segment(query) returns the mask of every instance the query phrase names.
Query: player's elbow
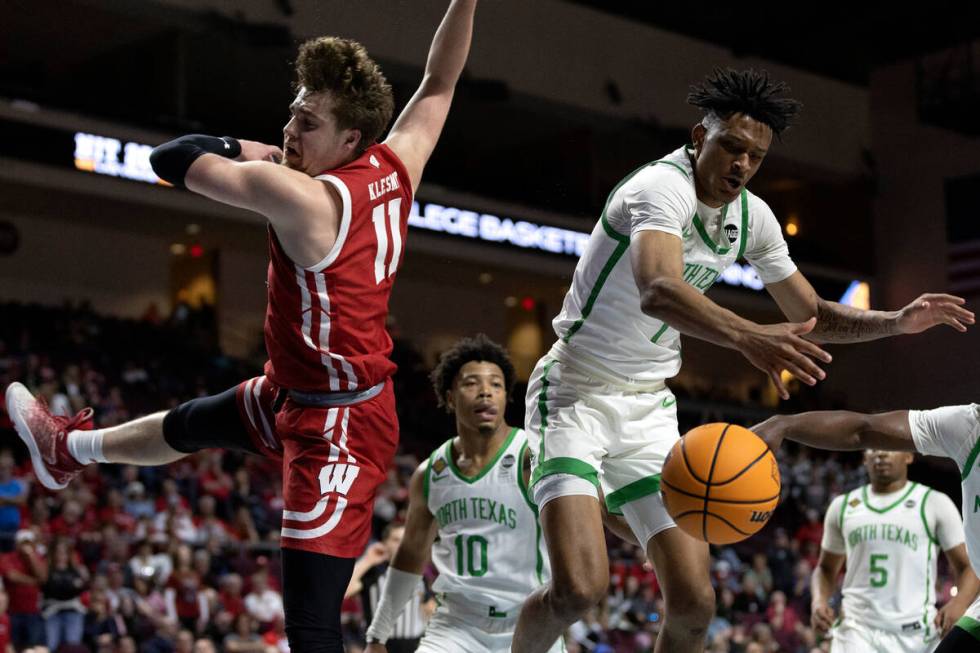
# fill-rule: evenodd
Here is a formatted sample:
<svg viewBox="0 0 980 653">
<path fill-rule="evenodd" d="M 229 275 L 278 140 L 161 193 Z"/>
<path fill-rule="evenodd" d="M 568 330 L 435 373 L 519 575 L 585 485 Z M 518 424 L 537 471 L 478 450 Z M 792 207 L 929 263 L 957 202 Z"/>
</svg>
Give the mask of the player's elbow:
<svg viewBox="0 0 980 653">
<path fill-rule="evenodd" d="M 641 309 L 643 313 L 654 318 L 663 319 L 673 302 L 673 298 L 674 280 L 664 277 L 660 277 L 651 281 L 644 286 L 641 293 Z"/>
</svg>

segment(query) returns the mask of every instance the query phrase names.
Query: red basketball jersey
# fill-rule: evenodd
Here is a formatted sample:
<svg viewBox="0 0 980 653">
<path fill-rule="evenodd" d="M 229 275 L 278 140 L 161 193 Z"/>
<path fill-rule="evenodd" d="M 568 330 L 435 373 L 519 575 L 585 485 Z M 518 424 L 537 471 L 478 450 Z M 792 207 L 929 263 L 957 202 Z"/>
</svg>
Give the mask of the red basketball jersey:
<svg viewBox="0 0 980 653">
<path fill-rule="evenodd" d="M 316 178 L 334 186 L 342 200 L 342 214 L 336 243 L 324 259 L 314 266 L 303 268 L 288 258 L 270 225 L 270 263 L 268 271 L 268 304 L 264 332 L 269 357 L 264 374 L 280 387 L 308 391 L 348 391 L 368 389 L 395 373 L 396 367 L 389 359 L 393 344 L 385 327 L 390 293 L 403 252 L 412 200 L 411 182 L 402 162 L 387 145 L 377 144 L 368 148 L 360 157 L 342 167 L 324 172 Z"/>
</svg>

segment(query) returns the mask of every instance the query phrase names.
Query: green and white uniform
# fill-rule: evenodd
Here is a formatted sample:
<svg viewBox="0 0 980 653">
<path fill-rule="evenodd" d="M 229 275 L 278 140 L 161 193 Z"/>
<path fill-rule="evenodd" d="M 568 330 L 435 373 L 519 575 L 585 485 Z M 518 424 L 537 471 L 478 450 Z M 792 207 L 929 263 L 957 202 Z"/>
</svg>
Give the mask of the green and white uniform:
<svg viewBox="0 0 980 653">
<path fill-rule="evenodd" d="M 678 436 L 674 398 L 663 382 L 677 373 L 681 365 L 680 334 L 668 325 L 643 313 L 630 259 L 630 241 L 644 230 L 664 231 L 679 237 L 683 244 L 684 280 L 701 293 L 711 287 L 721 273 L 740 257 L 749 260 L 765 284 L 782 281 L 796 271 L 776 218 L 763 200 L 745 190 L 731 203 L 714 210 L 697 200 L 690 154 L 683 147 L 636 170 L 613 190 L 577 266 L 561 312 L 553 322 L 558 341 L 535 368 L 527 393 L 527 428 L 535 458 L 532 485 L 552 474 L 575 475 L 603 488 L 610 509 L 615 512 L 630 501 L 657 493 L 663 460 Z M 643 519 L 667 520 L 663 527 L 673 525 L 664 514 Z"/>
<path fill-rule="evenodd" d="M 432 548 L 432 559 L 439 573 L 433 585 L 439 606 L 428 626 L 418 649 L 419 653 L 459 651 L 463 653 L 509 651 L 520 608 L 527 596 L 550 578 L 550 568 L 536 510 L 524 482 L 523 465 L 527 439 L 523 430 L 514 428 L 493 459 L 476 476 L 466 477 L 458 470 L 452 455 L 452 438 L 430 455 L 424 480 L 424 490 L 428 508 L 438 523 L 438 536 Z M 557 641 L 552 651 L 562 651 L 562 643 Z"/>
<path fill-rule="evenodd" d="M 877 494 L 867 485 L 838 496 L 831 502 L 825 518 L 822 548 L 831 553 L 846 556 L 846 572 L 843 585 L 842 620 L 833 631 L 832 653 L 861 653 L 869 651 L 923 653 L 934 649 L 940 639 L 932 621 L 936 616 L 935 591 L 938 555 L 964 543 L 964 534 L 959 511 L 949 497 L 926 486 L 909 481 L 904 487 L 893 493 Z"/>
<path fill-rule="evenodd" d="M 909 411 L 910 430 L 917 450 L 923 454 L 948 457 L 954 460 L 961 472 L 963 525 L 965 529 L 967 550 L 973 570 L 980 570 L 980 458 L 980 404 L 969 404 L 922 411 Z M 980 640 L 980 597 L 967 610 L 956 624 Z"/>
</svg>

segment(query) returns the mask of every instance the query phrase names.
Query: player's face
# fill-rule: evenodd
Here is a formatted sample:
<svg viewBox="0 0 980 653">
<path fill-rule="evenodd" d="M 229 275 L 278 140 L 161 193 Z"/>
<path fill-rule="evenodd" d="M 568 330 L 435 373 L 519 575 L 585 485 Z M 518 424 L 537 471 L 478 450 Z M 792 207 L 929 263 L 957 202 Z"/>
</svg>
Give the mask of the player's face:
<svg viewBox="0 0 980 653">
<path fill-rule="evenodd" d="M 470 361 L 463 365 L 458 373 L 449 398 L 449 402 L 458 423 L 487 434 L 491 434 L 497 430 L 503 422 L 506 403 L 506 388 L 504 375 L 500 367 L 494 363 L 482 361 Z"/>
<path fill-rule="evenodd" d="M 879 450 L 866 450 L 864 457 L 864 463 L 872 483 L 882 485 L 902 480 L 907 478 L 907 468 L 911 461 L 912 457 L 910 453 Z"/>
<path fill-rule="evenodd" d="M 291 117 L 283 129 L 283 166 L 315 176 L 326 170 L 336 168 L 350 161 L 356 153 L 360 138 L 360 131 L 355 129 L 339 129 L 331 108 L 333 100 L 328 92 L 308 93 L 304 87 L 300 89 L 290 107 Z"/>
<path fill-rule="evenodd" d="M 698 197 L 704 203 L 715 208 L 734 201 L 748 182 L 758 170 L 771 144 L 772 130 L 766 125 L 744 114 L 734 114 L 726 120 L 707 118 L 693 128 L 692 135 L 695 151 L 695 172 Z"/>
</svg>

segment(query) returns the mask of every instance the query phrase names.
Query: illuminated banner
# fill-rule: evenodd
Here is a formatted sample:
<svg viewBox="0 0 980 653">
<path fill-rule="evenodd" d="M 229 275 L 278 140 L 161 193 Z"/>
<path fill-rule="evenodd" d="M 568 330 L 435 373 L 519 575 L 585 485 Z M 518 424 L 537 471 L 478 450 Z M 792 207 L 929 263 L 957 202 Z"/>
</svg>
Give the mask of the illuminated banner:
<svg viewBox="0 0 980 653">
<path fill-rule="evenodd" d="M 410 227 L 483 242 L 500 244 L 524 250 L 542 252 L 578 259 L 584 252 L 590 237 L 589 233 L 450 206 L 415 201 L 409 219 Z M 115 138 L 81 132 L 75 134 L 74 166 L 79 170 L 153 184 L 169 185 L 154 174 L 149 162 L 152 146 L 134 142 L 123 142 Z M 718 281 L 730 286 L 742 287 L 757 291 L 762 290 L 763 284 L 751 266 L 734 263 L 719 276 Z"/>
<path fill-rule="evenodd" d="M 448 234 L 452 236 L 494 243 L 501 243 L 522 249 L 535 250 L 579 258 L 584 252 L 591 234 L 518 219 L 493 215 L 460 208 L 415 201 L 409 219 L 410 227 Z M 728 285 L 759 291 L 765 286 L 752 266 L 734 263 L 719 276 L 718 280 Z"/>
<path fill-rule="evenodd" d="M 149 163 L 149 156 L 153 146 L 128 141 L 124 146 L 119 139 L 80 132 L 76 132 L 75 137 L 74 161 L 76 169 L 106 175 L 154 184 L 170 185 L 155 175 Z"/>
</svg>

